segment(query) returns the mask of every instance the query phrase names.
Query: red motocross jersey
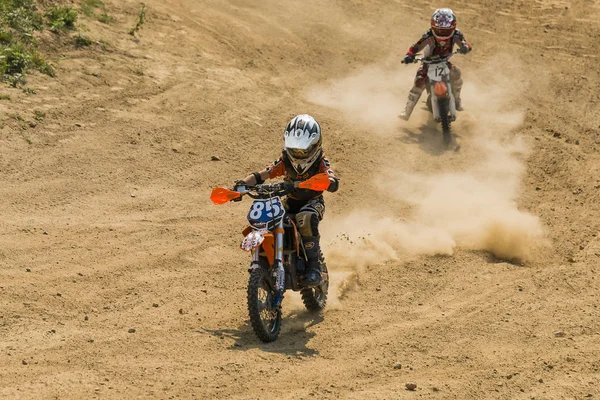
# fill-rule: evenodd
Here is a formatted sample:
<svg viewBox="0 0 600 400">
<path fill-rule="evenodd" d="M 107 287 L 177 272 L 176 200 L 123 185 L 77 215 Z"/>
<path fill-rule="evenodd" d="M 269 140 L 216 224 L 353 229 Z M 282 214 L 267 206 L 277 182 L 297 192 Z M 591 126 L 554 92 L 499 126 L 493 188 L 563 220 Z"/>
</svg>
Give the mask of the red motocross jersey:
<svg viewBox="0 0 600 400">
<path fill-rule="evenodd" d="M 460 30 L 456 29 L 451 40 L 446 43 L 440 44 L 435 38 L 431 29 L 430 29 L 412 46 L 408 49 L 407 55 L 413 56 L 425 49 L 422 57 L 428 57 L 434 55 L 444 56 L 450 54 L 453 50 L 453 46 L 457 45 L 461 47 L 467 47 L 470 51 L 471 47 L 467 42 L 463 34 Z"/>
</svg>

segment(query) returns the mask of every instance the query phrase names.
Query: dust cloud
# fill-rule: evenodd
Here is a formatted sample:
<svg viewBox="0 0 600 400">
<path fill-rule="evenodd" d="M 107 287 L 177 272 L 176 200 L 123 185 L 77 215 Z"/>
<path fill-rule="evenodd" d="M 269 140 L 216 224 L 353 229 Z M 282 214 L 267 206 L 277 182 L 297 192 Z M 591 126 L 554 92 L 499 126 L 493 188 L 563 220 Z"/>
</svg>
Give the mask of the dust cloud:
<svg viewBox="0 0 600 400">
<path fill-rule="evenodd" d="M 500 75 L 497 65 L 490 64 L 469 73 L 463 88 L 463 102 L 468 110 L 459 114 L 452 128 L 460 134 L 461 148 L 460 152 L 442 151 L 432 155 L 422 150 L 412 165 L 391 168 L 377 172 L 383 189 L 384 182 L 387 193 L 381 192 L 381 200 L 390 195 L 389 188 L 395 187 L 393 194 L 395 201 L 408 206 L 408 215 L 382 215 L 379 210 L 355 210 L 342 217 L 330 218 L 324 226 L 324 246 L 329 265 L 335 270 L 353 271 L 349 275 L 358 274 L 364 266 L 421 255 L 452 254 L 456 247 L 487 251 L 501 259 L 527 262 L 535 259 L 540 249 L 547 245 L 543 228 L 537 216 L 519 209 L 517 202 L 528 150 L 525 140 L 513 132 L 523 123 L 523 113 L 519 106 L 519 99 L 526 89 L 526 81 L 519 79 L 518 65 Z M 341 111 L 350 119 L 380 135 L 404 136 L 403 129 L 426 125 L 430 115 L 418 105 L 409 123 L 398 120 L 397 115 L 404 105 L 415 73 L 414 69 L 389 70 L 372 66 L 355 75 L 312 90 L 307 95 L 309 101 Z M 398 145 L 389 147 L 377 158 L 392 160 L 409 145 L 398 141 Z M 441 127 L 430 124 L 431 136 L 441 143 Z"/>
</svg>

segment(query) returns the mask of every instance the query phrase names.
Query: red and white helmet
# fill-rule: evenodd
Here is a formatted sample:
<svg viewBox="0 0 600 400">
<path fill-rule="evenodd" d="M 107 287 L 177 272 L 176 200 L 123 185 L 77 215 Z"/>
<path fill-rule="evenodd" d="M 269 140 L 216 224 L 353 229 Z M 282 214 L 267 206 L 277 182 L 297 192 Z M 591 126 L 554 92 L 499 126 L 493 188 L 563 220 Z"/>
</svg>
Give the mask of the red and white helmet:
<svg viewBox="0 0 600 400">
<path fill-rule="evenodd" d="M 455 31 L 457 22 L 456 18 L 452 10 L 448 8 L 441 8 L 434 11 L 431 20 L 431 29 L 434 36 L 438 43 L 444 44 L 451 40 Z"/>
</svg>

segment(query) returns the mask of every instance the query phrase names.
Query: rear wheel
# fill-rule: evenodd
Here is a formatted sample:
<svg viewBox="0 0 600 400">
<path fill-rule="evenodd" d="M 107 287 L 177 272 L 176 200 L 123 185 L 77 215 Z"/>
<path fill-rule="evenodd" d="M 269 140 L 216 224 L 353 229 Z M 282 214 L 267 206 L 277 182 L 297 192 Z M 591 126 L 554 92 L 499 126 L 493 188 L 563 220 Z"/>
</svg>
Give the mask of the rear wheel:
<svg viewBox="0 0 600 400">
<path fill-rule="evenodd" d="M 451 128 L 451 120 L 449 114 L 448 115 L 449 109 L 449 98 L 438 98 L 438 106 L 440 115 L 440 119 L 442 127 L 444 144 L 447 146 L 451 143 L 452 139 Z"/>
<path fill-rule="evenodd" d="M 280 306 L 275 306 L 275 294 L 273 288 L 272 280 L 268 269 L 261 266 L 251 272 L 248 285 L 248 307 L 251 324 L 255 333 L 262 342 L 272 342 L 278 337 L 281 327 L 281 321 L 282 315 Z"/>
<path fill-rule="evenodd" d="M 310 311 L 317 312 L 322 310 L 326 307 L 329 283 L 329 277 L 327 268 L 322 253 L 320 255 L 321 269 L 323 273 L 327 274 L 327 279 L 324 279 L 322 283 L 318 286 L 310 288 L 305 288 L 301 290 L 301 294 L 303 302 L 306 308 Z"/>
</svg>

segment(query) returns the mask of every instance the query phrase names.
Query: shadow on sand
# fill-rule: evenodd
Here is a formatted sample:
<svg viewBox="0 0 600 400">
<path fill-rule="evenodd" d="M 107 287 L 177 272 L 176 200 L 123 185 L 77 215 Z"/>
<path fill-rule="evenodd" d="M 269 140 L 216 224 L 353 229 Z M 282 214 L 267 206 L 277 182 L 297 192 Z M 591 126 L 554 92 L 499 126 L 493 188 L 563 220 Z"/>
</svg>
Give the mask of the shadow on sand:
<svg viewBox="0 0 600 400">
<path fill-rule="evenodd" d="M 307 329 L 322 322 L 324 318 L 321 314 L 304 311 L 292 311 L 283 317 L 281 331 L 277 340 L 271 343 L 262 343 L 255 335 L 250 325 L 250 321 L 246 320 L 244 324 L 235 329 L 227 329 L 211 330 L 203 328 L 195 332 L 202 334 L 207 334 L 222 338 L 228 338 L 236 341 L 229 349 L 243 351 L 254 348 L 257 348 L 267 352 L 273 352 L 295 357 L 299 357 L 314 356 L 319 354 L 317 350 L 310 349 L 307 345 L 311 338 L 315 337 L 315 333 L 307 331 Z"/>
<path fill-rule="evenodd" d="M 448 151 L 458 151 L 460 147 L 457 143 L 457 137 L 460 137 L 454 132 L 452 132 L 453 136 L 452 144 L 448 146 L 443 142 L 443 136 L 440 124 L 435 122 L 431 116 L 425 124 L 416 128 L 409 128 L 405 127 L 400 129 L 405 135 L 397 137 L 401 142 L 409 144 L 418 144 L 421 150 L 433 156 L 438 156 Z"/>
</svg>

